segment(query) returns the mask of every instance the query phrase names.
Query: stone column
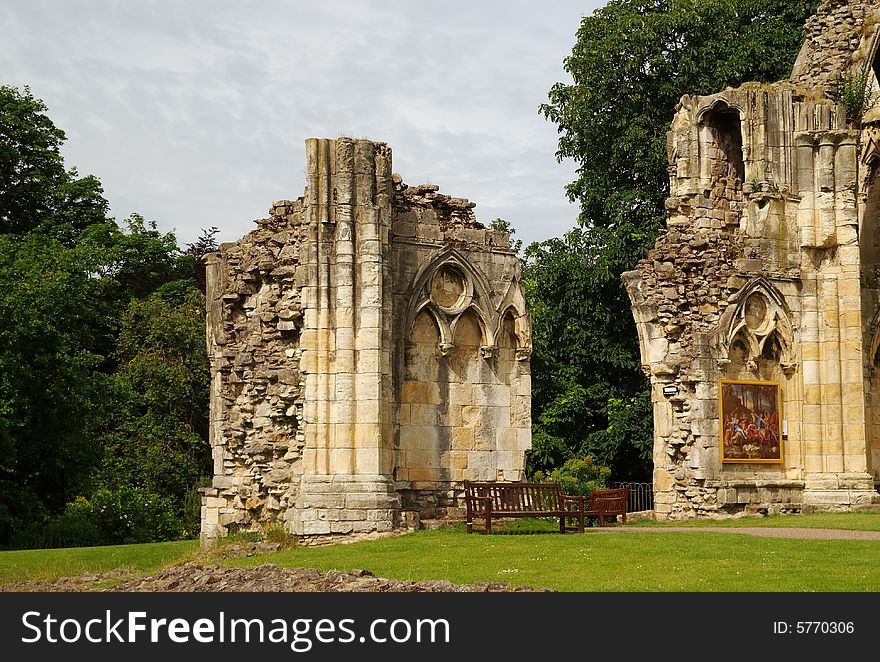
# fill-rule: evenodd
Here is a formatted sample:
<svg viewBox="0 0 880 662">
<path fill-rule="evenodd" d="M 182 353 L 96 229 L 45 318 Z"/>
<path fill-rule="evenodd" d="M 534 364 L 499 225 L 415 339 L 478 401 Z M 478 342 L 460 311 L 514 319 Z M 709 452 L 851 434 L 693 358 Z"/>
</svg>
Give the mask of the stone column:
<svg viewBox="0 0 880 662">
<path fill-rule="evenodd" d="M 308 281 L 303 291 L 304 329 L 301 340 L 303 372 L 306 376 L 304 469 L 297 510 L 290 525 L 295 534 L 320 535 L 391 530 L 399 514 L 399 498 L 393 488 L 390 417 L 385 421 L 389 361 L 387 348 L 392 344 L 386 317 L 392 315 L 383 295 L 388 247 L 387 227 L 390 216 L 390 151 L 384 144 L 341 138 L 337 140 L 307 139 L 307 169 L 306 214 L 310 239 L 304 260 Z"/>
<path fill-rule="evenodd" d="M 225 476 L 224 460 L 226 456 L 222 427 L 223 400 L 222 395 L 222 381 L 218 378 L 212 378 L 209 396 L 209 442 L 212 450 L 214 486 L 202 489 L 201 523 L 200 538 L 203 544 L 225 535 L 226 529 L 221 522 L 221 513 L 227 506 L 227 500 L 220 496 L 216 478 Z M 206 344 L 212 375 L 217 375 L 220 369 L 219 360 L 225 340 L 222 329 L 223 264 L 218 253 L 209 253 L 204 258 L 206 269 Z"/>
<path fill-rule="evenodd" d="M 816 346 L 803 345 L 805 398 L 804 431 L 806 449 L 804 502 L 809 505 L 847 507 L 870 503 L 876 498 L 871 477 L 867 472 L 864 391 L 862 376 L 862 336 L 859 251 L 857 227 L 858 211 L 853 182 L 857 181 L 857 154 L 855 133 L 842 131 L 820 134 L 817 151 L 813 151 L 815 172 L 815 203 L 812 212 L 814 235 L 812 245 L 807 245 L 816 273 L 805 279 L 804 341 L 815 335 Z"/>
</svg>

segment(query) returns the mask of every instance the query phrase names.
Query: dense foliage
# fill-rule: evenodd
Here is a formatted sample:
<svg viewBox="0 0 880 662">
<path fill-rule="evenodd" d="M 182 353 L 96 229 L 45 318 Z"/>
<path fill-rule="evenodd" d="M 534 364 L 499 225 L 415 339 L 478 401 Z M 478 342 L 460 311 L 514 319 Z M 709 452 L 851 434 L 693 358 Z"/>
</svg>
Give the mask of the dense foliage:
<svg viewBox="0 0 880 662">
<path fill-rule="evenodd" d="M 79 177 L 65 166 L 60 153 L 65 137 L 46 114 L 46 106 L 26 89 L 0 87 L 0 546 L 34 546 L 139 542 L 191 535 L 197 530 L 198 510 L 194 491 L 208 473 L 207 416 L 208 372 L 204 346 L 204 300 L 197 283 L 199 257 L 214 247 L 211 232 L 187 251 L 179 250 L 174 234 L 165 234 L 136 214 L 121 227 L 111 218 L 97 177 Z"/>
<path fill-rule="evenodd" d="M 804 36 L 802 26 L 819 3 L 813 0 L 614 0 L 581 21 L 576 44 L 563 66 L 574 82 L 555 84 L 540 112 L 559 127 L 559 157 L 576 160 L 578 178 L 566 188 L 569 198 L 580 203 L 579 226 L 562 237 L 527 247 L 525 280 L 534 321 L 533 388 L 534 449 L 529 458 L 530 471 L 558 466 L 571 456 L 588 454 L 612 467 L 614 480 L 647 480 L 651 473 L 651 409 L 647 383 L 641 372 L 636 333 L 629 301 L 619 278 L 650 250 L 665 219 L 664 202 L 668 194 L 666 136 L 679 98 L 685 94 L 708 94 L 752 80 L 767 82 L 787 78 Z"/>
</svg>

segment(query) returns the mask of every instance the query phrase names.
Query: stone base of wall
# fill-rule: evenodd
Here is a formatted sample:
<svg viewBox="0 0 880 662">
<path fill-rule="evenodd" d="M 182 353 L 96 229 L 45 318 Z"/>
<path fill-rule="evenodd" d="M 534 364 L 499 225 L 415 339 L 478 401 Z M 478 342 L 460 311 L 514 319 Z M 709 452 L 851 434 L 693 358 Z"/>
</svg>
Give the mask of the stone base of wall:
<svg viewBox="0 0 880 662">
<path fill-rule="evenodd" d="M 398 485 L 398 492 L 400 496 L 403 510 L 417 512 L 420 519 L 456 519 L 465 517 L 465 509 L 463 497 L 463 489 L 451 483 L 437 482 L 435 483 L 421 483 L 414 485 L 408 483 L 404 486 Z"/>
<path fill-rule="evenodd" d="M 867 474 L 818 474 L 809 476 L 806 480 L 705 480 L 701 486 L 655 494 L 655 517 L 659 520 L 680 520 L 697 518 L 720 519 L 752 514 L 778 514 L 816 512 L 847 512 L 880 511 L 880 494 L 875 487 L 873 479 Z"/>
<path fill-rule="evenodd" d="M 225 537 L 229 531 L 227 527 L 229 514 L 228 501 L 225 497 L 220 495 L 220 490 L 216 488 L 203 488 L 199 490 L 202 494 L 200 540 L 203 545 L 207 545 L 219 538 Z"/>
<path fill-rule="evenodd" d="M 285 528 L 296 536 L 323 536 L 389 532 L 400 526 L 401 503 L 392 481 L 383 476 L 353 475 L 302 475 L 299 497 L 295 508 L 290 509 L 285 517 Z"/>
</svg>

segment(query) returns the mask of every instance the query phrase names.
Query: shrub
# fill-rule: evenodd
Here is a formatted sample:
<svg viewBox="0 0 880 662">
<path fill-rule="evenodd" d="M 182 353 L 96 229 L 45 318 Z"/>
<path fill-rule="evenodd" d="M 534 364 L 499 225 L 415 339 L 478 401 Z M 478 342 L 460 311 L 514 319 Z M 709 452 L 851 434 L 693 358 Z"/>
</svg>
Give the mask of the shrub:
<svg viewBox="0 0 880 662">
<path fill-rule="evenodd" d="M 81 496 L 68 503 L 62 515 L 35 521 L 12 537 L 10 547 L 21 549 L 89 546 L 154 542 L 179 539 L 190 533 L 180 518 L 176 516 L 170 499 L 153 494 L 139 488 L 121 487 L 113 490 L 99 488 L 89 500 Z"/>
<path fill-rule="evenodd" d="M 872 79 L 873 78 L 869 59 L 865 61 L 857 71 L 851 71 L 842 76 L 838 82 L 837 95 L 840 102 L 845 108 L 847 121 L 852 124 L 858 124 L 866 112 L 876 106 L 878 99 L 878 93 L 873 90 Z"/>
<path fill-rule="evenodd" d="M 607 467 L 598 465 L 593 461 L 593 457 L 588 455 L 583 458 L 572 458 L 568 460 L 560 467 L 554 469 L 548 473 L 537 471 L 534 475 L 535 481 L 561 482 L 563 494 L 570 495 L 576 495 L 589 496 L 593 490 L 606 487 L 606 483 L 612 471 Z"/>
</svg>

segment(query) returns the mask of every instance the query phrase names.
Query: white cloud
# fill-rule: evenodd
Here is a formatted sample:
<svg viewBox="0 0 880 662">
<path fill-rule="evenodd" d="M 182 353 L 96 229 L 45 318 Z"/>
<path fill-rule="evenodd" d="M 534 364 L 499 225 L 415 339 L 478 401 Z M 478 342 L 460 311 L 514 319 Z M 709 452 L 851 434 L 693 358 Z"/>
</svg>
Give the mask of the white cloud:
<svg viewBox="0 0 880 662">
<path fill-rule="evenodd" d="M 436 0 L 390 3 L 347 0 L 247 2 L 228 0 L 190 2 L 163 0 L 144 2 L 7 0 L 0 12 L 0 62 L 6 75 L 3 84 L 28 85 L 48 104 L 50 117 L 67 132 L 66 162 L 100 178 L 117 219 L 138 211 L 165 230 L 175 229 L 181 244 L 195 240 L 201 228 L 220 227 L 220 241 L 234 240 L 251 229 L 273 200 L 302 194 L 305 138 L 346 134 L 386 141 L 394 150 L 395 168 L 409 184 L 432 180 L 445 192 L 475 200 L 479 219 L 488 222 L 500 215 L 510 220 L 526 243 L 559 235 L 575 223 L 577 211 L 564 197 L 564 186 L 574 178 L 574 163 L 556 164 L 556 128 L 537 115 L 553 82 L 566 79 L 561 60 L 570 53 L 581 16 L 601 3 Z"/>
</svg>

